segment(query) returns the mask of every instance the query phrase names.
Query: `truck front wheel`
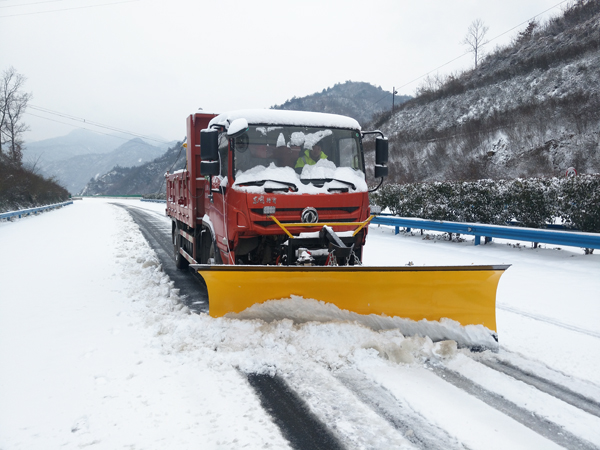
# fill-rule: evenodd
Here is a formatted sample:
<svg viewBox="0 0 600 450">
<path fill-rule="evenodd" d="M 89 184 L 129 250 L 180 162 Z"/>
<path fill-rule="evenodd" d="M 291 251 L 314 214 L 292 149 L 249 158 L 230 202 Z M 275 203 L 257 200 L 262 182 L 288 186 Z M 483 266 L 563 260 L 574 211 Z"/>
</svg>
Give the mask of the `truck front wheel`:
<svg viewBox="0 0 600 450">
<path fill-rule="evenodd" d="M 208 228 L 203 228 L 201 236 L 201 252 L 200 252 L 202 264 L 222 264 L 222 260 L 220 254 L 212 237 L 212 234 Z"/>
</svg>

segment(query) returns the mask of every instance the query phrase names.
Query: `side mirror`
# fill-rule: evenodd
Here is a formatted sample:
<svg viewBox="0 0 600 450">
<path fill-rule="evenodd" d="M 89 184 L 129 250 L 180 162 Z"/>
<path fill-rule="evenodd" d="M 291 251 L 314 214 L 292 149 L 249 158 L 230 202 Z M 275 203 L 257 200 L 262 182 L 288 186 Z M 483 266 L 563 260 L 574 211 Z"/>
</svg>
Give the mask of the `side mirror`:
<svg viewBox="0 0 600 450">
<path fill-rule="evenodd" d="M 200 174 L 203 176 L 215 176 L 220 174 L 220 165 L 218 160 L 216 161 L 201 161 L 200 164 Z"/>
<path fill-rule="evenodd" d="M 376 165 L 386 165 L 388 161 L 388 138 L 376 137 Z"/>
<path fill-rule="evenodd" d="M 377 178 L 382 178 L 388 175 L 388 169 L 387 165 L 388 159 L 388 142 L 387 138 L 377 137 L 376 140 L 374 177 Z"/>
<path fill-rule="evenodd" d="M 200 137 L 200 147 L 201 161 L 219 160 L 218 151 L 218 131 L 214 129 L 205 129 L 201 130 Z"/>
<path fill-rule="evenodd" d="M 247 132 L 249 128 L 247 120 L 243 118 L 240 118 L 235 120 L 229 125 L 227 133 L 228 138 L 234 138 L 238 137 Z"/>
<path fill-rule="evenodd" d="M 387 176 L 388 174 L 388 167 L 386 166 L 380 166 L 376 165 L 374 169 L 374 178 L 382 178 Z"/>
</svg>

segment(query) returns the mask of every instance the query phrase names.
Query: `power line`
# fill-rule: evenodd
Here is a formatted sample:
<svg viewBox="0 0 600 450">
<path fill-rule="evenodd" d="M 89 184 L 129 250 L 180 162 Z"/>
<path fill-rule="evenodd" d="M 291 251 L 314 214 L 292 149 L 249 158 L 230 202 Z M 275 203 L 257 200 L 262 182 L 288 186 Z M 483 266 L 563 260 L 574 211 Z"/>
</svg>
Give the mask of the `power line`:
<svg viewBox="0 0 600 450">
<path fill-rule="evenodd" d="M 385 96 L 383 96 L 378 100 L 371 105 L 373 106 L 378 103 L 382 100 L 389 95 L 391 94 L 387 92 L 385 92 L 387 93 L 383 95 Z"/>
<path fill-rule="evenodd" d="M 20 7 L 24 6 L 35 5 L 39 4 L 55 2 L 60 1 L 64 1 L 62 0 L 47 0 L 43 1 L 31 3 L 29 3 L 13 5 L 0 6 L 0 8 Z"/>
<path fill-rule="evenodd" d="M 528 23 L 533 20 L 537 17 L 571 0 L 563 0 L 557 4 L 535 15 L 529 19 L 500 34 L 500 35 L 496 36 L 485 43 L 482 45 L 484 45 L 514 30 L 524 24 Z"/>
<path fill-rule="evenodd" d="M 533 20 L 537 17 L 571 0 L 562 0 L 562 1 L 547 9 L 535 15 L 529 19 L 494 37 L 483 44 L 483 46 L 499 38 L 521 26 Z M 401 89 L 430 74 L 437 71 L 443 67 L 471 53 L 472 52 L 468 51 L 457 57 L 418 77 L 402 85 L 396 89 Z"/>
<path fill-rule="evenodd" d="M 29 15 L 49 13 L 66 11 L 80 9 L 92 8 L 97 7 L 114 5 L 135 2 L 142 1 L 140 0 L 125 0 L 123 1 L 91 5 L 74 7 L 59 9 L 43 11 L 39 11 L 35 12 L 14 14 L 8 15 L 4 15 L 0 16 L 0 18 L 7 17 L 12 17 Z"/>
<path fill-rule="evenodd" d="M 128 139 L 121 136 L 116 135 L 103 132 L 95 130 L 91 130 L 90 128 L 78 126 L 61 121 L 42 116 L 25 111 L 25 114 L 36 117 L 40 118 L 57 123 L 59 123 L 71 126 L 75 128 L 89 130 L 101 134 L 114 137 L 122 140 L 127 141 Z"/>
<path fill-rule="evenodd" d="M 28 105 L 29 110 L 30 109 L 68 119 L 69 120 L 80 122 L 95 127 L 106 129 L 111 131 L 125 134 L 164 144 L 167 144 L 168 142 L 145 135 L 133 132 L 123 129 L 88 120 L 84 118 L 78 117 L 44 108 L 32 105 Z M 60 121 L 28 112 L 25 113 L 37 117 L 68 125 L 74 126 L 78 128 L 88 129 L 90 128 L 76 126 L 69 123 Z M 106 132 L 101 134 L 107 134 Z M 121 139 L 128 140 L 123 138 Z"/>
</svg>

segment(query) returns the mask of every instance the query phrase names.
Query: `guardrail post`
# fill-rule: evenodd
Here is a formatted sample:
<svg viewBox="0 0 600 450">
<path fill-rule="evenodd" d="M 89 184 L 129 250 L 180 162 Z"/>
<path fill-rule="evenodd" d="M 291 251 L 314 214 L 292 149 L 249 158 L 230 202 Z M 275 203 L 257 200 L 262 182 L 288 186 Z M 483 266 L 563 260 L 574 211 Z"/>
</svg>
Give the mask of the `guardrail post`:
<svg viewBox="0 0 600 450">
<path fill-rule="evenodd" d="M 399 228 L 400 228 L 399 226 L 395 226 L 394 229 L 394 233 L 395 235 L 399 234 Z"/>
<path fill-rule="evenodd" d="M 474 245 L 476 246 L 480 245 L 481 241 L 481 236 L 477 235 L 475 236 Z"/>
</svg>

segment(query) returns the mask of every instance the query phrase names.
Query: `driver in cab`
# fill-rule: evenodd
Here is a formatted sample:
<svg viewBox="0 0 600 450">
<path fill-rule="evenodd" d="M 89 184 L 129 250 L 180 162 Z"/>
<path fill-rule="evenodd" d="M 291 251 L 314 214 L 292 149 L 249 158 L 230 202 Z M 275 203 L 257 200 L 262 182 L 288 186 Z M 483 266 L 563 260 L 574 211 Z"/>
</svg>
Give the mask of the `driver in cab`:
<svg viewBox="0 0 600 450">
<path fill-rule="evenodd" d="M 306 165 L 314 165 L 318 160 L 323 159 L 327 159 L 327 155 L 322 151 L 320 144 L 314 144 L 311 148 L 307 148 L 302 152 L 295 165 L 296 172 L 301 172 L 302 168 Z"/>
</svg>

